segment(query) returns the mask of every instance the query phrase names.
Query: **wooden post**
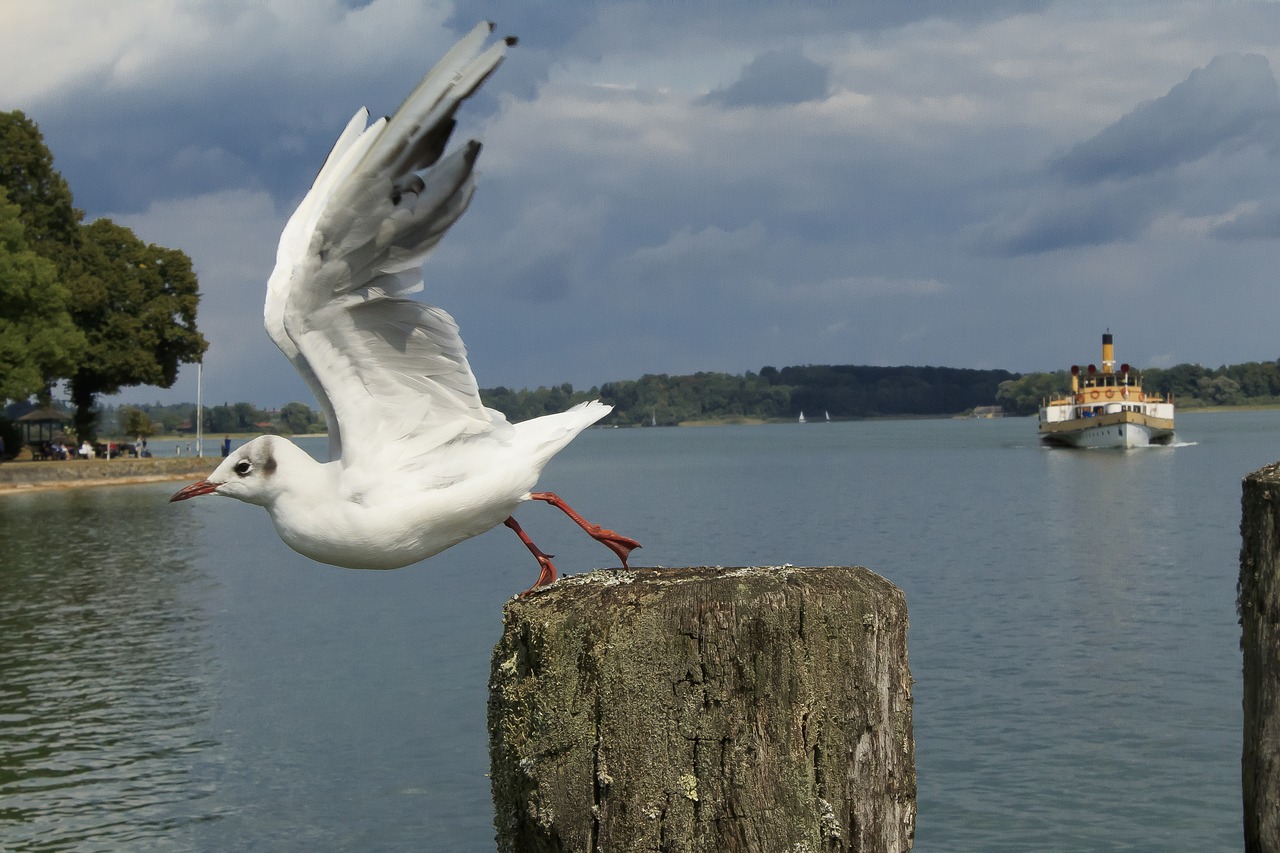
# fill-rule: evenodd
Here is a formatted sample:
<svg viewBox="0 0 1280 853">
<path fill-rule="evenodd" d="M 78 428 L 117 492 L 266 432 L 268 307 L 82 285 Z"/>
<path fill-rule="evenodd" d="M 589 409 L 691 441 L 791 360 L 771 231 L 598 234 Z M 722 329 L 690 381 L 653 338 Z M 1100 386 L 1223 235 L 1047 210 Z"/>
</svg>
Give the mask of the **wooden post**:
<svg viewBox="0 0 1280 853">
<path fill-rule="evenodd" d="M 797 568 L 788 567 L 643 569 L 573 576 L 506 606 L 503 636 L 493 651 L 489 708 L 491 770 L 498 848 L 502 853 L 673 851 L 905 851 L 913 843 L 916 793 L 905 597 L 897 587 L 862 567 Z"/>
<path fill-rule="evenodd" d="M 1250 474 L 1243 480 L 1240 569 L 1238 607 L 1242 629 L 1243 677 L 1243 725 L 1242 780 L 1245 850 L 1254 853 L 1280 851 L 1280 462 Z"/>
</svg>

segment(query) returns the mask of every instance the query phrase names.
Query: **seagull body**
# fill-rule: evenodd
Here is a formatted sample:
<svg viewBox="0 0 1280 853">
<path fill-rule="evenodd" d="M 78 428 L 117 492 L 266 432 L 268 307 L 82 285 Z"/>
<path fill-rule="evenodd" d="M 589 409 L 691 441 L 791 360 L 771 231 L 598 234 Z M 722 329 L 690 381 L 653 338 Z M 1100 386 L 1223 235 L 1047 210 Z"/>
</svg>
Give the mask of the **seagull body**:
<svg viewBox="0 0 1280 853">
<path fill-rule="evenodd" d="M 322 464 L 288 440 L 264 435 L 233 451 L 207 479 L 176 492 L 172 502 L 212 493 L 264 506 L 284 543 L 318 562 L 359 569 L 392 569 L 415 563 L 503 523 L 516 533 L 542 567 L 536 588 L 556 579 L 555 568 L 510 515 L 523 501 L 540 500 L 556 506 L 625 561 L 637 542 L 585 521 L 554 493 L 532 491 L 544 465 L 579 433 L 612 410 L 598 401 L 512 425 L 501 413 L 483 406 L 456 324 L 444 310 L 405 297 L 424 288 L 420 263 L 470 202 L 479 143 L 474 140 L 443 156 L 457 109 L 498 66 L 513 38 L 483 47 L 493 27 L 485 22 L 471 31 L 427 75 L 392 117 L 370 123 L 363 108 L 350 121 L 282 234 L 264 308 L 265 329 L 313 390 L 327 418 L 331 460 Z"/>
</svg>

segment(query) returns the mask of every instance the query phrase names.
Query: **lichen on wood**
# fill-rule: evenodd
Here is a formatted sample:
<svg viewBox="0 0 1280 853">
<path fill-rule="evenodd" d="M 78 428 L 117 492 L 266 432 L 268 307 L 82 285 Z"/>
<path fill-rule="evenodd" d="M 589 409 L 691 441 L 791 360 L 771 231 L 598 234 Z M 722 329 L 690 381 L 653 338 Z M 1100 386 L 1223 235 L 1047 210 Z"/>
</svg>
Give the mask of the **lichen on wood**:
<svg viewBox="0 0 1280 853">
<path fill-rule="evenodd" d="M 910 849 L 915 830 L 915 780 L 905 598 L 894 585 L 862 567 L 757 567 L 747 568 L 642 569 L 575 576 L 508 604 L 492 666 L 489 715 L 492 780 L 498 845 L 500 851 L 681 851 L 893 851 Z"/>
</svg>

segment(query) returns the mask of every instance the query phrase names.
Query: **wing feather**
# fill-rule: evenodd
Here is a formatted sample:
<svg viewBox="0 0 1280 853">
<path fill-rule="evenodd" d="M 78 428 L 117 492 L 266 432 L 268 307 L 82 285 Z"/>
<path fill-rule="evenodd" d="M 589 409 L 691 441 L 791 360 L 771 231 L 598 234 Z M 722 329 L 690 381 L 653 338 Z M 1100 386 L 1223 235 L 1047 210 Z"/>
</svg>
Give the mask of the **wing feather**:
<svg viewBox="0 0 1280 853">
<path fill-rule="evenodd" d="M 483 407 L 456 323 L 443 309 L 404 298 L 423 288 L 421 262 L 466 208 L 474 191 L 473 170 L 481 145 L 473 140 L 444 155 L 457 109 L 501 63 L 509 39 L 483 49 L 493 26 L 483 22 L 460 40 L 422 80 L 392 117 L 369 123 L 367 110 L 358 111 L 339 137 L 308 192 L 283 231 L 263 311 L 267 332 L 315 392 L 328 421 L 331 454 L 349 467 L 389 453 L 403 460 L 416 460 L 443 443 L 503 426 L 501 415 Z"/>
</svg>

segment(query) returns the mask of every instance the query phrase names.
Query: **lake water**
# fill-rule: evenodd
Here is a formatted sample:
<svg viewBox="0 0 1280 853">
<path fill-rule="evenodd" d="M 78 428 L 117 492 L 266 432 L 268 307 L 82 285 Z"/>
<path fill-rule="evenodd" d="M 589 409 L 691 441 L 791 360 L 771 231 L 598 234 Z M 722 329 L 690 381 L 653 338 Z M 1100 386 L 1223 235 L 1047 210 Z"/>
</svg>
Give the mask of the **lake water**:
<svg viewBox="0 0 1280 853">
<path fill-rule="evenodd" d="M 903 587 L 909 604 L 918 787 L 917 851 L 1230 850 L 1242 847 L 1239 769 L 1241 718 L 1239 631 L 1234 607 L 1241 477 L 1280 457 L 1280 412 L 1179 415 L 1179 447 L 1124 452 L 1045 450 L 1036 445 L 1034 420 L 862 422 L 751 427 L 588 431 L 551 463 L 541 486 L 560 492 L 586 516 L 643 541 L 636 565 L 762 564 L 865 565 Z M 500 633 L 502 603 L 536 579 L 536 566 L 514 535 L 500 528 L 417 566 L 393 572 L 355 572 L 313 564 L 281 545 L 261 510 L 220 498 L 167 505 L 174 484 L 0 496 L 0 849 L 18 850 L 493 850 L 485 716 L 489 654 Z M 611 564 L 611 556 L 553 508 L 531 504 L 517 513 L 527 531 L 568 573 Z"/>
</svg>

